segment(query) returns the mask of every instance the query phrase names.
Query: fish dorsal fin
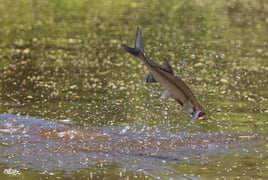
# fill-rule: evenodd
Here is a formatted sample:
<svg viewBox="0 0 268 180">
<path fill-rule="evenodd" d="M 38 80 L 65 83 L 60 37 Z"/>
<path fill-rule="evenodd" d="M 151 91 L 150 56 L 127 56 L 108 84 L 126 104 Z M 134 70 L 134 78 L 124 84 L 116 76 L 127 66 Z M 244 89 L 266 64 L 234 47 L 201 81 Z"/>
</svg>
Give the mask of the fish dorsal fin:
<svg viewBox="0 0 268 180">
<path fill-rule="evenodd" d="M 173 75 L 174 75 L 174 73 L 171 66 L 170 65 L 169 63 L 166 59 L 164 60 L 164 64 L 161 68 L 160 66 L 160 69 Z M 149 73 L 146 79 L 146 82 L 149 83 L 155 83 L 157 82 L 151 73 Z"/>
<path fill-rule="evenodd" d="M 168 60 L 165 59 L 164 61 L 164 65 L 161 69 L 173 75 L 174 75 L 174 73 L 171 66 L 170 65 L 168 61 Z"/>
<path fill-rule="evenodd" d="M 151 73 L 149 73 L 146 79 L 146 83 L 156 83 L 157 82 Z"/>
<path fill-rule="evenodd" d="M 168 92 L 170 91 L 165 90 L 162 94 L 160 98 L 163 99 L 167 99 L 172 98 L 170 93 Z"/>
</svg>

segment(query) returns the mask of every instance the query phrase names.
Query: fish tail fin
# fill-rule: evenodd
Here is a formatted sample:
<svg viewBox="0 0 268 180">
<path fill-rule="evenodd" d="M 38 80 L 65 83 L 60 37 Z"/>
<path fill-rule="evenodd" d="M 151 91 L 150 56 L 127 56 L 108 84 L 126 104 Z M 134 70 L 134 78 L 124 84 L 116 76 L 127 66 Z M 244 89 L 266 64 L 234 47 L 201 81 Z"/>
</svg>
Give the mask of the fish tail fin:
<svg viewBox="0 0 268 180">
<path fill-rule="evenodd" d="M 137 28 L 136 39 L 135 43 L 134 48 L 132 48 L 123 44 L 122 45 L 122 49 L 123 49 L 129 53 L 135 56 L 138 56 L 140 52 L 141 52 L 145 51 L 143 49 L 142 36 L 141 29 L 139 28 Z"/>
</svg>

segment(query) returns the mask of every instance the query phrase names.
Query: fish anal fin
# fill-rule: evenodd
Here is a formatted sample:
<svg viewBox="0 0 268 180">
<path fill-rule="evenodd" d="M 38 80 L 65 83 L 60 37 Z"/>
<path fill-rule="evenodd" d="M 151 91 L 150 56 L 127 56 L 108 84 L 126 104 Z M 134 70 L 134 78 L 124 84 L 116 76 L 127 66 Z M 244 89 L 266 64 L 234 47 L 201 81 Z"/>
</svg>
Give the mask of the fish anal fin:
<svg viewBox="0 0 268 180">
<path fill-rule="evenodd" d="M 157 82 L 151 73 L 149 73 L 146 79 L 146 82 L 149 83 L 156 83 Z"/>
</svg>

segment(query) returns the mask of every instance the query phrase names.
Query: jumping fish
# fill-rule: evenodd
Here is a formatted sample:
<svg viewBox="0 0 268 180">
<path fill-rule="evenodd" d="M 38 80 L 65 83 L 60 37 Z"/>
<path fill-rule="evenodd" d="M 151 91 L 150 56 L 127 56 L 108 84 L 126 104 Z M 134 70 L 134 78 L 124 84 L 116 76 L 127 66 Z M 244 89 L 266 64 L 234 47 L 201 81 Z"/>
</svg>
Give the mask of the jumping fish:
<svg viewBox="0 0 268 180">
<path fill-rule="evenodd" d="M 158 65 L 148 58 L 144 50 L 142 40 L 142 33 L 140 28 L 137 28 L 136 39 L 135 43 L 134 48 L 122 44 L 122 48 L 129 53 L 141 59 L 150 72 L 146 80 L 147 83 L 152 83 L 157 82 L 165 88 L 165 90 L 161 96 L 161 98 L 172 98 L 176 100 L 183 108 L 185 112 L 191 116 L 195 120 L 201 120 L 205 118 L 205 113 L 201 105 L 197 100 L 193 93 L 187 85 L 178 77 L 174 73 L 170 65 L 166 59 L 164 62 L 164 67 Z"/>
</svg>

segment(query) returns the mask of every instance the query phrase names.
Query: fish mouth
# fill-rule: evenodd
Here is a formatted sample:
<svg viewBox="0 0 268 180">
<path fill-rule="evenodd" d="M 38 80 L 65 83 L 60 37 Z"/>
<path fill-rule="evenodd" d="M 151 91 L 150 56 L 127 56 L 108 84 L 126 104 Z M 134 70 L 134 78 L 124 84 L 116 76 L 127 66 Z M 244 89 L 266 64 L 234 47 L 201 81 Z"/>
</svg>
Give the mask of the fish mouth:
<svg viewBox="0 0 268 180">
<path fill-rule="evenodd" d="M 204 112 L 199 112 L 197 120 L 201 120 L 205 119 L 206 115 Z"/>
<path fill-rule="evenodd" d="M 193 118 L 195 120 L 201 120 L 205 119 L 205 115 L 206 116 L 204 112 L 200 111 L 196 112 Z"/>
<path fill-rule="evenodd" d="M 205 119 L 205 115 L 198 117 L 197 120 L 201 120 Z"/>
</svg>

